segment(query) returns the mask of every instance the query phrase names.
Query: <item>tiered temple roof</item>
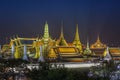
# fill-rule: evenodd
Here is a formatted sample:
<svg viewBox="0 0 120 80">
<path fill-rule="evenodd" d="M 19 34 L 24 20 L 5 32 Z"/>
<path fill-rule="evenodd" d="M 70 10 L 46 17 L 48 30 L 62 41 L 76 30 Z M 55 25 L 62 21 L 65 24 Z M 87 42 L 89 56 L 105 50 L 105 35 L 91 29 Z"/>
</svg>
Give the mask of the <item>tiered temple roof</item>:
<svg viewBox="0 0 120 80">
<path fill-rule="evenodd" d="M 61 28 L 61 33 L 59 39 L 57 41 L 57 45 L 60 46 L 68 46 L 68 45 L 64 37 L 63 30 L 63 28 Z"/>
<path fill-rule="evenodd" d="M 61 33 L 59 39 L 56 41 L 52 39 L 51 38 L 49 33 L 49 29 L 48 24 L 46 21 L 44 28 L 44 34 L 42 38 L 37 37 L 35 38 L 22 38 L 17 36 L 12 39 L 12 37 L 10 42 L 11 43 L 7 46 L 4 45 L 2 51 L 6 49 L 10 49 L 8 50 L 6 50 L 10 52 L 12 47 L 14 44 L 14 51 L 11 52 L 14 53 L 14 57 L 17 58 L 21 58 L 25 59 L 26 55 L 30 55 L 28 56 L 36 59 L 42 59 L 40 58 L 41 54 L 43 56 L 42 58 L 47 56 L 47 57 L 51 59 L 52 58 L 60 58 L 61 60 L 74 61 L 82 61 L 84 54 L 81 53 L 89 54 L 92 54 L 93 56 L 93 54 L 98 57 L 100 56 L 103 57 L 104 55 L 104 53 L 106 46 L 105 44 L 102 44 L 99 38 L 99 35 L 97 39 L 97 40 L 94 44 L 93 43 L 89 49 L 89 44 L 87 41 L 87 46 L 85 50 L 84 51 L 83 53 L 83 48 L 82 44 L 80 40 L 78 28 L 78 23 L 76 26 L 76 30 L 74 39 L 73 43 L 67 43 L 64 37 L 63 29 L 63 25 L 62 24 Z M 110 49 L 110 53 L 115 54 L 113 55 L 119 54 L 118 50 L 114 49 L 115 50 Z"/>
<path fill-rule="evenodd" d="M 69 47 L 63 46 L 65 47 L 61 46 L 62 47 L 58 46 L 60 47 L 56 47 L 55 46 L 54 51 L 58 56 L 56 57 L 60 60 L 65 61 L 71 61 L 75 59 L 83 57 L 82 56 L 82 54 L 79 54 L 79 49 L 75 47 Z"/>
<path fill-rule="evenodd" d="M 93 44 L 92 44 L 90 48 L 93 49 L 97 49 L 106 48 L 106 45 L 102 43 L 101 42 L 99 37 L 98 35 L 97 41 Z"/>
<path fill-rule="evenodd" d="M 109 48 L 109 51 L 112 57 L 120 57 L 120 48 Z"/>
</svg>

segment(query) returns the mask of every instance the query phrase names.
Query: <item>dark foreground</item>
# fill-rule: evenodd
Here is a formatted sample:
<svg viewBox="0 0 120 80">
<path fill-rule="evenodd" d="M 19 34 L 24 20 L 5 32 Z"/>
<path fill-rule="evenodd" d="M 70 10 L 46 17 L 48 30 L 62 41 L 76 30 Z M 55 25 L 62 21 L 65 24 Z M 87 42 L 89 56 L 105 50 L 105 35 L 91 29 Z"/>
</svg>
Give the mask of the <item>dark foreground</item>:
<svg viewBox="0 0 120 80">
<path fill-rule="evenodd" d="M 64 65 L 61 67 L 57 66 L 53 67 L 52 68 L 50 63 L 39 63 L 39 68 L 28 69 L 26 66 L 27 63 L 28 65 L 28 62 L 21 60 L 16 60 L 12 59 L 14 60 L 0 60 L 0 80 L 120 80 L 120 75 L 119 77 L 120 73 L 119 74 L 120 70 L 120 69 L 116 69 L 116 65 L 119 65 L 119 63 L 117 64 L 112 63 L 114 62 L 106 63 L 106 62 L 101 65 L 101 68 L 100 66 L 96 67 L 86 68 L 78 68 L 72 69 L 74 68 L 70 69 L 69 67 L 69 69 L 64 67 Z M 18 68 L 18 72 L 14 71 L 14 68 Z M 25 64 L 24 65 L 24 66 L 21 65 Z M 29 64 L 31 64 L 30 62 Z"/>
</svg>

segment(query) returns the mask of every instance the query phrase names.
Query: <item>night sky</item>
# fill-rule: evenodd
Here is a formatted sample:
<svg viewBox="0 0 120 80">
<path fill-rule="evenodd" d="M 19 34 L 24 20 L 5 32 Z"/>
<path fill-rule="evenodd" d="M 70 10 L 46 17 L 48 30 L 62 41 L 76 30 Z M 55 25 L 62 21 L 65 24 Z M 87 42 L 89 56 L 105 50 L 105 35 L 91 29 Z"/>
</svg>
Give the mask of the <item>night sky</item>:
<svg viewBox="0 0 120 80">
<path fill-rule="evenodd" d="M 76 25 L 78 22 L 79 28 L 79 32 L 81 40 L 82 43 L 85 44 L 88 36 L 89 38 L 90 43 L 91 43 L 95 42 L 98 34 L 99 34 L 102 42 L 107 44 L 112 42 L 112 43 L 116 42 L 116 43 L 120 42 L 120 0 L 0 0 L 0 44 L 4 44 L 6 41 L 6 39 L 8 39 L 13 36 L 17 34 L 18 35 L 21 37 L 35 37 L 38 35 L 42 36 L 43 35 L 44 25 L 46 20 L 48 23 L 51 37 L 54 39 L 58 38 L 60 34 L 61 23 L 63 20 L 64 29 L 64 33 L 65 39 L 69 42 L 73 41 L 75 30 Z"/>
</svg>

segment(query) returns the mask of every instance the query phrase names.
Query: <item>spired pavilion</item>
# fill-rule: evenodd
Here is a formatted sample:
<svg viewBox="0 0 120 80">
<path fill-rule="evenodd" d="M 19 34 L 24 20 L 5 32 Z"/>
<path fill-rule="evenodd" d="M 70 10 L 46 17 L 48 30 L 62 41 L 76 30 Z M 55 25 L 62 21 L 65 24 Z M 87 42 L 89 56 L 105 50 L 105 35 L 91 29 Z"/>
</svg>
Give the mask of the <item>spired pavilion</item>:
<svg viewBox="0 0 120 80">
<path fill-rule="evenodd" d="M 105 52 L 104 54 L 106 48 L 108 47 L 100 41 L 100 37 L 98 35 L 96 42 L 90 46 L 90 48 L 92 52 L 94 55 L 95 56 L 100 57 L 104 57 L 105 55 L 104 56 Z"/>
<path fill-rule="evenodd" d="M 106 48 L 106 45 L 101 42 L 99 37 L 98 35 L 97 41 L 93 44 L 92 44 L 90 48 L 95 49 L 99 48 L 98 49 Z"/>
<path fill-rule="evenodd" d="M 18 36 L 15 36 L 10 39 L 10 43 L 8 44 L 3 45 L 0 55 L 4 58 L 6 59 L 13 58 L 17 59 L 22 58 L 22 59 L 30 61 L 31 60 L 37 60 L 38 62 L 41 61 L 63 61 L 78 62 L 82 62 L 87 60 L 83 57 L 85 56 L 96 57 L 104 57 L 106 53 L 105 52 L 107 46 L 106 45 L 101 43 L 99 36 L 98 37 L 96 42 L 89 47 L 89 43 L 87 40 L 87 44 L 86 48 L 83 48 L 83 44 L 81 43 L 78 28 L 78 23 L 76 26 L 76 30 L 73 42 L 71 43 L 67 43 L 66 39 L 64 37 L 63 26 L 62 24 L 60 36 L 57 40 L 53 39 L 50 37 L 48 24 L 49 23 L 45 22 L 44 30 L 44 34 L 42 38 L 39 37 L 39 36 L 35 38 L 22 38 Z M 87 59 L 88 61 L 88 58 Z"/>
</svg>

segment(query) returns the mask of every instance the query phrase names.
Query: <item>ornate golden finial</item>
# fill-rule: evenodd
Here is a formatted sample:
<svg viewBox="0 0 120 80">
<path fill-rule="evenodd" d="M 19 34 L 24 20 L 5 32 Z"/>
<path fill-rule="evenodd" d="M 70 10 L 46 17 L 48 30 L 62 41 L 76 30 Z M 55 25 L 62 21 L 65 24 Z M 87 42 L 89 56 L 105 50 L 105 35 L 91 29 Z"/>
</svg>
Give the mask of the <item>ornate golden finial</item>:
<svg viewBox="0 0 120 80">
<path fill-rule="evenodd" d="M 76 26 L 76 31 L 74 41 L 73 40 L 73 45 L 75 45 L 78 49 L 79 47 L 80 52 L 84 52 L 82 50 L 82 45 L 80 40 L 78 28 L 78 23 Z"/>
<path fill-rule="evenodd" d="M 49 30 L 47 21 L 46 21 L 44 29 L 44 38 L 49 38 Z"/>
</svg>

